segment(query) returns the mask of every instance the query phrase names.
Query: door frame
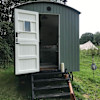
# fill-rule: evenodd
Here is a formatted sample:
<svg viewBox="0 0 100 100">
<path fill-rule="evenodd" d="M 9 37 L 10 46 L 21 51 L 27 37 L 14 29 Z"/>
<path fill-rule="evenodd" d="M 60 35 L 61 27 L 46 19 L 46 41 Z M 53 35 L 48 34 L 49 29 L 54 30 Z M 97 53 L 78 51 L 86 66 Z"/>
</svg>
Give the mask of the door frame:
<svg viewBox="0 0 100 100">
<path fill-rule="evenodd" d="M 39 13 L 39 16 L 43 14 L 52 15 L 57 15 L 58 17 L 58 68 L 60 71 L 60 14 L 47 13 Z"/>
</svg>

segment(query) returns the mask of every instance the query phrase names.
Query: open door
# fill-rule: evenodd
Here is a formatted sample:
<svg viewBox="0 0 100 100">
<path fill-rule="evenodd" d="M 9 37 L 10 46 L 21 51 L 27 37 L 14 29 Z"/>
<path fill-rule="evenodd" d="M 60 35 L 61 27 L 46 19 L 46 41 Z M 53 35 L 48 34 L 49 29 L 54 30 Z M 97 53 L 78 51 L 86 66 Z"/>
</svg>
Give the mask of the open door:
<svg viewBox="0 0 100 100">
<path fill-rule="evenodd" d="M 47 14 L 40 14 L 39 19 L 40 26 L 39 27 L 40 40 L 40 44 L 39 49 L 40 47 L 39 51 L 40 49 L 40 69 L 43 70 L 58 70 L 59 66 L 58 68 L 59 64 L 59 15 Z"/>
<path fill-rule="evenodd" d="M 38 12 L 29 11 L 25 10 L 15 9 L 15 74 L 17 75 L 29 73 L 39 72 L 40 68 L 39 67 L 39 16 Z"/>
</svg>

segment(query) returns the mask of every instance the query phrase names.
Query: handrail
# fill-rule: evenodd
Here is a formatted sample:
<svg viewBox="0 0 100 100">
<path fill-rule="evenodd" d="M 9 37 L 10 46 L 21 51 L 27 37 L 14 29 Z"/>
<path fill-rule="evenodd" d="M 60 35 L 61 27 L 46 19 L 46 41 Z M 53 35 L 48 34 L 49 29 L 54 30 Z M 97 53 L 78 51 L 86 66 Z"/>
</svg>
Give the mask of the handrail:
<svg viewBox="0 0 100 100">
<path fill-rule="evenodd" d="M 70 91 L 70 94 L 71 100 L 76 100 L 76 99 L 72 86 L 71 81 L 69 79 L 68 83 Z M 68 74 L 65 74 L 65 78 L 68 79 Z"/>
<path fill-rule="evenodd" d="M 68 81 L 69 88 L 70 90 L 70 94 L 71 100 L 76 100 L 76 98 L 71 84 L 71 81 Z"/>
</svg>

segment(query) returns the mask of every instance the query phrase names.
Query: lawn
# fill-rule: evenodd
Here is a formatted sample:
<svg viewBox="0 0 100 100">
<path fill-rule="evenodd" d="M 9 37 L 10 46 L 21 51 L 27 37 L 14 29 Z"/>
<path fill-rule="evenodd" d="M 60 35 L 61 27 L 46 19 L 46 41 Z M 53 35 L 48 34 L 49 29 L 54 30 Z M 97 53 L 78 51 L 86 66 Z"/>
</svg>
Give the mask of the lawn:
<svg viewBox="0 0 100 100">
<path fill-rule="evenodd" d="M 30 99 L 31 97 L 30 96 L 32 95 L 28 94 L 30 92 L 26 92 L 29 90 L 26 90 L 24 83 L 23 86 L 21 86 L 19 85 L 18 76 L 17 78 L 14 74 L 14 68 L 12 64 L 8 66 L 11 66 L 5 69 L 0 69 L 0 100 L 32 100 Z"/>
<path fill-rule="evenodd" d="M 94 79 L 93 76 L 93 70 L 91 70 L 92 58 L 89 54 L 83 51 L 80 51 L 80 71 L 78 72 L 74 72 L 74 81 L 72 82 L 75 94 L 77 98 L 77 100 L 100 100 L 100 56 L 95 55 L 94 59 L 95 64 L 96 62 L 97 68 L 94 72 Z M 0 72 L 0 100 L 31 100 L 31 92 L 30 94 L 31 87 L 27 88 L 30 89 L 28 90 L 24 87 L 27 87 L 23 82 L 21 87 L 19 84 L 18 77 L 17 78 L 14 74 L 14 68 L 12 64 L 7 67 L 9 68 L 3 69 L 1 67 Z"/>
<path fill-rule="evenodd" d="M 78 98 L 80 100 L 100 100 L 100 54 L 98 57 L 97 54 L 94 58 L 94 63 L 96 64 L 97 68 L 94 72 L 94 78 L 93 75 L 93 70 L 91 68 L 92 61 L 92 57 L 87 53 L 89 52 L 81 51 L 80 52 L 80 71 L 78 72 L 74 72 L 74 78 L 73 85 L 75 94 Z"/>
</svg>

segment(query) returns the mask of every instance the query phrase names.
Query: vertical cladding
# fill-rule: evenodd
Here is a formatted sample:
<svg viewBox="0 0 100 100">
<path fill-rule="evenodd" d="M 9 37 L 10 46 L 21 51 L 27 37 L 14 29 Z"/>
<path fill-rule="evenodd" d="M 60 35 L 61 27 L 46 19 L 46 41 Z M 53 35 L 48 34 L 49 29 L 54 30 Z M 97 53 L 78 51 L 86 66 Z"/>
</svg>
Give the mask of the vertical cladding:
<svg viewBox="0 0 100 100">
<path fill-rule="evenodd" d="M 68 67 L 67 65 L 68 69 L 69 72 L 70 68 L 70 65 L 71 67 L 70 62 L 70 52 L 69 54 L 70 50 L 70 40 L 69 42 L 70 38 L 69 34 L 70 36 L 70 19 L 69 21 L 70 17 L 70 13 L 68 9 L 68 15 L 65 17 L 68 17 L 68 23 L 67 21 L 68 25 L 68 30 L 66 34 L 68 36 L 65 36 L 69 38 L 66 39 L 68 39 L 67 43 L 67 47 L 66 51 L 68 51 L 66 57 L 67 55 L 68 63 Z"/>
<path fill-rule="evenodd" d="M 68 17 L 69 13 L 67 8 L 65 14 L 66 21 L 65 22 L 65 50 L 66 54 L 64 60 L 65 58 L 65 64 L 67 68 L 68 71 L 70 67 L 68 66 L 70 66 L 69 59 L 69 35 L 68 37 L 69 31 L 69 15 Z M 66 18 L 66 16 L 67 16 L 67 17 Z"/>
<path fill-rule="evenodd" d="M 77 24 L 76 26 L 76 20 L 75 22 L 76 18 L 75 20 L 76 16 L 77 15 L 73 14 L 73 28 L 74 26 L 73 31 L 73 39 L 74 37 L 73 46 L 73 70 L 77 70 L 76 69 L 77 64 L 76 66 L 76 61 L 77 57 L 76 59 L 77 55 L 75 54 L 77 54 L 76 47 L 77 47 L 76 44 L 77 43 L 76 40 L 76 28 Z M 74 42 L 75 40 L 75 44 Z"/>
<path fill-rule="evenodd" d="M 74 36 L 75 32 L 75 30 L 74 21 L 75 23 L 74 19 L 75 15 L 74 17 L 75 14 L 73 14 L 75 12 L 72 12 L 72 22 L 71 21 L 72 25 L 72 44 L 71 42 L 72 45 L 72 49 L 71 47 L 72 51 L 72 70 L 74 68 L 75 62 L 74 63 L 75 56 L 74 51 L 75 53 L 74 49 L 77 47 L 74 47 L 76 41 L 75 40 L 75 34 Z"/>
<path fill-rule="evenodd" d="M 72 54 L 70 56 L 70 66 L 71 66 L 69 70 L 73 69 L 73 15 L 71 11 L 70 13 L 70 36 L 69 34 L 70 40 L 69 39 L 70 43 L 70 52 L 68 53 Z"/>
<path fill-rule="evenodd" d="M 74 63 L 73 70 L 76 70 L 74 71 L 79 70 L 79 67 L 76 66 L 79 66 L 79 20 L 78 22 L 79 18 L 76 13 L 75 15 L 74 13 L 74 25 L 73 23 L 74 27 L 73 30 L 74 28 L 74 37 L 73 37 L 75 41 L 74 46 Z"/>
<path fill-rule="evenodd" d="M 77 25 L 77 26 L 76 30 L 77 28 L 76 32 L 77 34 L 76 38 L 77 44 L 76 43 L 77 47 L 77 61 L 78 71 L 79 69 L 79 16 L 77 16 L 77 23 L 76 21 Z"/>
<path fill-rule="evenodd" d="M 73 56 L 72 54 L 73 58 L 73 70 L 75 70 L 77 65 L 76 64 L 75 60 L 76 58 L 76 51 L 77 53 L 76 48 L 76 43 L 75 44 L 74 42 L 76 42 L 76 35 L 75 26 L 76 26 L 75 19 L 75 14 L 72 14 L 73 27 L 73 34 L 72 32 L 73 35 Z"/>
<path fill-rule="evenodd" d="M 70 49 L 69 51 L 69 19 L 68 14 L 69 16 L 69 11 L 66 9 L 67 10 L 63 9 L 64 13 L 63 11 L 64 16 L 63 21 L 64 19 L 64 24 L 63 22 L 64 28 L 64 61 L 66 69 L 69 71 L 70 67 L 70 62 L 69 57 L 70 59 L 69 55 L 70 57 L 69 53 Z"/>
<path fill-rule="evenodd" d="M 63 25 L 64 21 L 64 18 L 63 9 L 64 8 L 60 7 L 60 11 L 61 13 L 62 11 L 62 15 L 60 12 L 60 54 L 61 59 L 60 57 L 61 63 L 64 62 L 64 23 Z"/>
<path fill-rule="evenodd" d="M 19 8 L 27 10 L 36 11 L 40 13 L 49 14 L 57 14 L 61 16 L 59 16 L 60 20 L 59 18 L 60 23 L 59 27 L 60 29 L 59 28 L 60 35 L 59 33 L 60 41 L 60 63 L 64 62 L 65 64 L 65 66 L 68 72 L 74 71 L 78 71 L 79 69 L 79 14 L 75 11 L 72 9 L 68 7 L 63 6 L 55 3 L 39 2 L 41 3 L 37 2 L 39 3 L 33 3 L 21 6 Z M 47 11 L 47 8 L 48 6 L 51 7 L 51 11 Z"/>
<path fill-rule="evenodd" d="M 66 26 L 65 28 L 66 21 L 66 17 L 64 13 L 65 13 L 64 7 L 63 9 L 62 7 L 63 19 L 63 37 L 64 43 L 63 41 L 64 46 L 63 44 L 64 53 L 63 51 L 64 57 L 64 63 L 65 61 L 65 52 L 66 54 L 65 48 L 66 42 L 65 44 L 66 36 L 65 38 L 66 32 Z M 65 66 L 66 68 L 66 63 Z"/>
<path fill-rule="evenodd" d="M 72 25 L 72 12 L 70 10 L 69 15 L 69 35 L 68 33 L 69 37 L 69 55 L 70 53 L 69 57 L 69 61 L 70 65 L 69 68 L 70 66 L 69 70 L 73 69 L 72 68 L 72 63 L 73 65 L 72 60 L 73 59 L 72 56 L 73 52 L 72 47 L 72 39 L 73 41 L 72 32 L 72 28 L 73 30 Z"/>
</svg>

